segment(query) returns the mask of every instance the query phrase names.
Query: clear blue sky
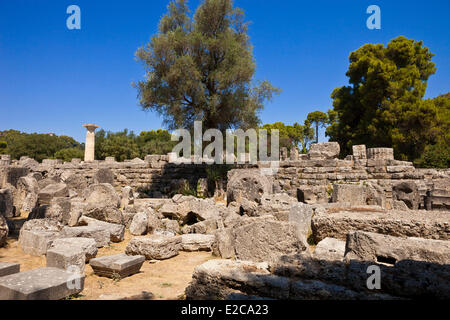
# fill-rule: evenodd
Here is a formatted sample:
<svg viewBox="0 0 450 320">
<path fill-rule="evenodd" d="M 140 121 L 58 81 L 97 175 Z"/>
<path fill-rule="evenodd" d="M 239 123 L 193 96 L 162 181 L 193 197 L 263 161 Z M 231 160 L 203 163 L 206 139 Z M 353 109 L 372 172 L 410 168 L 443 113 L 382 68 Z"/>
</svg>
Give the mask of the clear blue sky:
<svg viewBox="0 0 450 320">
<path fill-rule="evenodd" d="M 84 123 L 96 123 L 106 130 L 118 131 L 127 128 L 136 132 L 161 128 L 161 119 L 155 114 L 141 111 L 131 82 L 143 79 L 143 67 L 134 60 L 134 52 L 156 32 L 159 20 L 166 11 L 167 0 L 129 0 L 125 1 L 81 0 L 0 1 L 0 130 L 15 129 L 27 132 L 53 133 L 72 136 L 79 141 L 84 141 L 85 134 Z M 311 1 L 289 0 L 279 1 L 257 0 L 235 0 L 235 4 L 245 10 L 247 19 L 251 21 L 250 34 L 257 63 L 256 79 L 266 79 L 284 90 L 260 115 L 264 124 L 280 121 L 290 124 L 303 121 L 310 111 L 319 110 L 325 111 L 331 107 L 330 95 L 333 89 L 349 83 L 345 76 L 350 52 L 367 43 L 385 43 L 399 35 L 423 41 L 436 55 L 433 60 L 439 70 L 430 79 L 426 97 L 433 97 L 449 91 L 450 75 L 450 0 L 393 1 L 363 0 L 345 1 Z M 381 7 L 382 30 L 370 30 L 366 28 L 366 8 L 373 3 Z M 81 30 L 67 30 L 66 25 L 66 7 L 76 3 L 81 9 Z M 200 1 L 192 0 L 189 5 L 195 10 Z"/>
</svg>

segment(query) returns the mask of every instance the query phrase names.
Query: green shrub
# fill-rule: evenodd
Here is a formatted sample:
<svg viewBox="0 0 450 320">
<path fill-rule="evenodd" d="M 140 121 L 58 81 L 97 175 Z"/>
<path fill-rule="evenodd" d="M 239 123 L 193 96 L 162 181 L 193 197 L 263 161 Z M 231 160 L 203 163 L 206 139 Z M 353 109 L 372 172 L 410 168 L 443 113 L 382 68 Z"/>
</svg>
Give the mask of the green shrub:
<svg viewBox="0 0 450 320">
<path fill-rule="evenodd" d="M 55 158 L 58 159 L 68 162 L 75 158 L 83 159 L 84 157 L 84 152 L 82 149 L 78 148 L 67 148 L 57 151 L 55 154 Z"/>
</svg>

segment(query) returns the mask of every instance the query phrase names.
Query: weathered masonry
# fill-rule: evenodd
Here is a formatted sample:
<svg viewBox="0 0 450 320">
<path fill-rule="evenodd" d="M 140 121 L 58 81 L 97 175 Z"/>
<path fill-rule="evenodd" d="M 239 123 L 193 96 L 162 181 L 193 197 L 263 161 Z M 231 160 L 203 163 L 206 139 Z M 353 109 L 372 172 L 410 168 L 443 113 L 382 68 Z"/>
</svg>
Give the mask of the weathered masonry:
<svg viewBox="0 0 450 320">
<path fill-rule="evenodd" d="M 292 152 L 290 159 L 282 149 L 278 172 L 274 175 L 269 177 L 273 185 L 273 192 L 285 192 L 303 202 L 310 203 L 327 203 L 332 198 L 333 184 L 357 184 L 369 187 L 374 186 L 374 192 L 381 192 L 385 194 L 388 210 L 391 203 L 393 187 L 402 182 L 414 182 L 420 195 L 419 208 L 424 208 L 427 201 L 433 204 L 433 209 L 450 208 L 450 169 L 416 169 L 411 162 L 394 160 L 392 148 L 375 148 L 366 150 L 365 146 L 354 146 L 354 154 L 343 160 L 337 158 L 340 147 L 333 143 L 323 143 L 312 146 L 309 154 L 301 155 Z M 79 159 L 64 163 L 58 160 L 44 160 L 41 165 L 32 159 L 23 157 L 18 161 L 11 161 L 8 156 L 2 156 L 0 171 L 0 190 L 8 184 L 15 186 L 19 178 L 31 172 L 37 172 L 48 178 L 66 182 L 76 176 L 88 183 L 92 182 L 100 169 L 109 169 L 113 174 L 112 183 L 118 189 L 128 185 L 136 192 L 156 198 L 162 197 L 186 182 L 195 187 L 199 179 L 207 177 L 206 169 L 208 165 L 183 164 L 177 165 L 169 162 L 169 155 L 149 155 L 143 159 L 133 159 L 120 163 L 111 158 L 101 161 L 84 162 Z M 235 165 L 232 171 L 252 168 L 256 170 L 266 166 L 262 163 L 255 165 Z"/>
</svg>

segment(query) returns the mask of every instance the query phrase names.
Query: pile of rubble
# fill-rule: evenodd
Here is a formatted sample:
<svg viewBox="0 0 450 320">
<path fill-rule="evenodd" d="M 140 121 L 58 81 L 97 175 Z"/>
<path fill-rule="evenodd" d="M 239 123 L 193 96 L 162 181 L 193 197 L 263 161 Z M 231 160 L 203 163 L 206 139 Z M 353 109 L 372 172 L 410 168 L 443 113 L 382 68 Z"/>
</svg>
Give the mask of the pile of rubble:
<svg viewBox="0 0 450 320">
<path fill-rule="evenodd" d="M 142 199 L 131 186 L 117 186 L 117 173 L 107 168 L 98 168 L 90 178 L 75 170 L 53 170 L 51 161 L 37 164 L 31 159 L 20 159 L 21 166 L 4 166 L 0 175 L 0 247 L 6 245 L 8 235 L 17 234 L 20 247 L 27 254 L 46 257 L 47 267 L 21 273 L 17 264 L 0 263 L 0 299 L 60 299 L 81 292 L 84 284 L 86 263 L 90 264 L 95 274 L 111 278 L 131 276 L 139 272 L 145 260 L 150 261 L 170 259 L 181 252 L 210 251 L 219 258 L 197 267 L 186 293 L 187 299 L 404 299 L 421 297 L 450 298 L 450 213 L 445 206 L 435 211 L 429 203 L 433 197 L 424 198 L 415 179 L 403 179 L 390 183 L 390 187 L 376 179 L 336 181 L 326 193 L 326 201 L 301 189 L 294 193 L 281 187 L 290 178 L 295 186 L 308 171 L 319 171 L 326 162 L 349 161 L 356 165 L 369 162 L 365 147 L 356 147 L 350 160 L 333 159 L 340 151 L 333 143 L 313 146 L 308 155 L 291 154 L 292 161 L 301 163 L 295 171 L 287 173 L 282 167 L 277 175 L 267 176 L 258 167 L 229 170 L 226 191 L 226 202 L 177 194 L 170 198 Z M 123 242 L 126 229 L 133 236 L 121 254 L 97 258 L 98 248 L 107 247 L 112 242 Z M 378 157 L 392 157 L 390 149 L 369 149 L 368 153 L 372 161 L 389 161 Z M 371 270 L 379 271 L 381 287 L 368 285 Z M 436 184 L 435 189 L 447 195 L 447 186 Z M 308 168 L 305 163 L 316 164 Z"/>
</svg>

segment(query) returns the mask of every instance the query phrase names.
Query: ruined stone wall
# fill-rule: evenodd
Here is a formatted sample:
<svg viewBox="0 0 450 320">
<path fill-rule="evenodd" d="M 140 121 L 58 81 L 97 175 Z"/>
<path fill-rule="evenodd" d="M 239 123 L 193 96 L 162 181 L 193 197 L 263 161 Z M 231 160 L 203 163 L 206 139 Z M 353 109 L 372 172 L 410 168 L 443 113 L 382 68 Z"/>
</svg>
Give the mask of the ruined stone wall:
<svg viewBox="0 0 450 320">
<path fill-rule="evenodd" d="M 438 192 L 448 195 L 450 194 L 450 169 L 415 169 L 411 162 L 406 162 L 394 160 L 370 160 L 362 161 L 331 159 L 324 160 L 311 160 L 285 161 L 281 162 L 279 172 L 274 176 L 275 190 L 279 191 L 283 190 L 295 197 L 299 197 L 301 192 L 312 203 L 324 203 L 328 202 L 331 195 L 333 184 L 354 184 L 358 183 L 364 185 L 371 183 L 375 183 L 383 188 L 387 198 L 392 198 L 392 186 L 403 181 L 411 181 L 415 182 L 420 192 L 421 196 L 425 196 L 427 191 L 434 191 L 436 196 Z"/>
<path fill-rule="evenodd" d="M 403 181 L 411 181 L 415 182 L 422 197 L 426 195 L 427 191 L 433 191 L 435 196 L 441 196 L 447 199 L 450 195 L 450 169 L 417 169 L 409 162 L 394 160 L 392 149 L 384 148 L 368 149 L 366 154 L 365 146 L 354 146 L 354 155 L 342 160 L 335 158 L 339 152 L 338 146 L 334 149 L 332 143 L 315 145 L 309 155 L 300 155 L 296 154 L 289 159 L 284 155 L 277 172 L 272 176 L 274 192 L 286 192 L 290 195 L 308 203 L 328 203 L 333 190 L 333 184 L 357 184 L 366 185 L 375 184 L 382 188 L 388 200 L 392 198 L 392 186 Z M 153 197 L 160 197 L 178 188 L 183 181 L 187 180 L 194 189 L 197 184 L 198 179 L 207 177 L 206 171 L 207 165 L 184 164 L 178 165 L 169 163 L 169 156 L 163 155 L 149 155 L 144 160 L 136 159 L 120 163 L 109 157 L 104 161 L 97 161 L 86 163 L 76 159 L 68 163 L 63 163 L 58 160 L 45 160 L 40 164 L 29 158 L 23 158 L 18 161 L 8 161 L 0 166 L 0 189 L 9 184 L 15 185 L 19 177 L 26 175 L 29 171 L 40 172 L 43 176 L 63 181 L 74 174 L 82 176 L 91 183 L 99 169 L 109 168 L 114 174 L 114 185 L 118 190 L 125 186 L 131 186 L 135 192 L 145 193 Z M 256 165 L 235 165 L 235 170 L 252 168 L 256 170 L 263 168 L 264 164 L 260 163 Z"/>
</svg>

